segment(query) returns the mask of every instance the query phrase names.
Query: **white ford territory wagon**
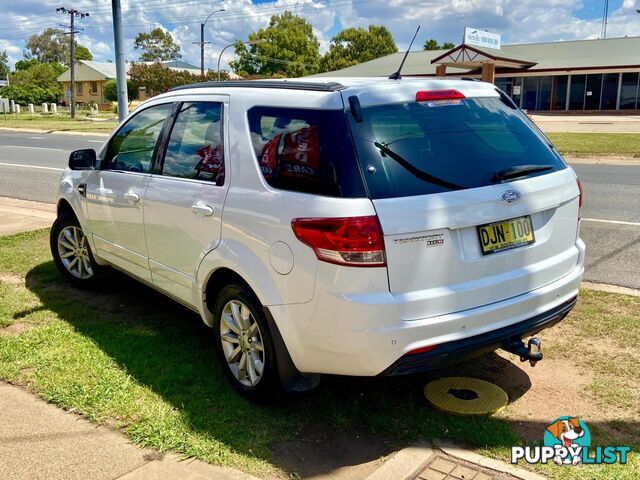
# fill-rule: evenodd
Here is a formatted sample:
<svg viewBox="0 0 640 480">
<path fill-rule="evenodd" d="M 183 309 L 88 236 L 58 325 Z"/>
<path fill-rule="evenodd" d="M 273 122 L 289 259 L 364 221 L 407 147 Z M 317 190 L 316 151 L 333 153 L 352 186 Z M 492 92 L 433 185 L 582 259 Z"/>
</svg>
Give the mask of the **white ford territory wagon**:
<svg viewBox="0 0 640 480">
<path fill-rule="evenodd" d="M 574 307 L 583 270 L 585 247 L 578 234 L 582 192 L 577 177 L 546 138 L 506 96 L 490 84 L 465 80 L 319 79 L 202 84 L 176 89 L 141 104 L 113 134 L 97 154 L 92 149 L 73 152 L 59 187 L 58 216 L 51 233 L 51 252 L 62 273 L 75 284 L 92 284 L 109 265 L 162 292 L 200 314 L 213 331 L 218 355 L 231 382 L 243 395 L 261 396 L 277 384 L 292 391 L 313 388 L 322 374 L 370 376 L 419 372 L 503 348 L 533 363 L 542 357 L 537 338 L 525 345 L 522 340 L 560 321 Z"/>
</svg>

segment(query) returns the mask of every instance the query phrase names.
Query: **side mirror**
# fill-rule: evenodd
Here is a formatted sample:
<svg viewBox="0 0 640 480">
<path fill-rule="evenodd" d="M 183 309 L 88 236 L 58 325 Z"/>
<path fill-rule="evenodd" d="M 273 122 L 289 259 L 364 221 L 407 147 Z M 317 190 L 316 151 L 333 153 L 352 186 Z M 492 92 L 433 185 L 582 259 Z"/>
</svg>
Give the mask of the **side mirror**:
<svg viewBox="0 0 640 480">
<path fill-rule="evenodd" d="M 95 150 L 91 149 L 83 149 L 74 151 L 70 154 L 69 159 L 68 165 L 71 170 L 90 170 L 95 169 L 96 161 L 96 154 Z"/>
</svg>

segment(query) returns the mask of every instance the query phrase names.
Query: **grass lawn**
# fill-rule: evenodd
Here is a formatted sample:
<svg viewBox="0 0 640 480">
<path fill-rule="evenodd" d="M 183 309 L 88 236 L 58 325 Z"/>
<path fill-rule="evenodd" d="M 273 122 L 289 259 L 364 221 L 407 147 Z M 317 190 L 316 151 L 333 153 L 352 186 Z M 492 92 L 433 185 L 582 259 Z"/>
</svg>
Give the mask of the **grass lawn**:
<svg viewBox="0 0 640 480">
<path fill-rule="evenodd" d="M 33 115 L 23 114 L 6 115 L 6 122 L 4 117 L 0 116 L 0 127 L 23 129 L 38 129 L 50 131 L 72 131 L 102 133 L 110 133 L 117 126 L 117 122 L 113 121 L 97 121 L 92 122 L 83 112 L 78 112 L 76 119 L 72 120 L 67 114 L 61 114 L 46 116 L 37 114 Z M 100 113 L 97 119 L 104 120 L 118 115 L 112 113 Z"/>
<path fill-rule="evenodd" d="M 286 397 L 276 404 L 258 406 L 239 397 L 229 389 L 212 354 L 212 334 L 195 315 L 153 291 L 115 273 L 98 292 L 77 291 L 62 280 L 49 257 L 46 230 L 0 238 L 0 379 L 21 385 L 62 408 L 73 409 L 93 421 L 122 431 L 138 444 L 241 469 L 261 476 L 284 478 L 288 475 L 274 453 L 274 445 L 287 440 L 319 441 L 360 432 L 400 447 L 420 439 L 450 438 L 480 447 L 483 452 L 505 460 L 513 444 L 524 443 L 517 433 L 517 420 L 502 416 L 466 418 L 438 413 L 427 406 L 422 393 L 427 376 L 379 379 L 326 377 L 317 391 Z M 565 335 L 547 335 L 549 361 L 569 355 L 583 358 L 583 365 L 598 374 L 584 393 L 607 408 L 625 409 L 636 421 L 621 429 L 620 438 L 608 438 L 608 420 L 592 426 L 593 443 L 633 444 L 635 453 L 640 445 L 640 398 L 637 367 L 640 355 L 640 298 L 585 291 L 577 308 L 559 327 Z M 640 457 L 633 453 L 628 466 L 567 468 L 551 465 L 541 470 L 553 478 L 600 478 L 633 479 L 640 478 Z M 590 348 L 588 342 L 596 342 L 603 348 Z M 544 423 L 536 426 L 543 435 Z"/>
<path fill-rule="evenodd" d="M 563 155 L 586 156 L 591 156 L 614 155 L 640 157 L 640 134 L 626 133 L 547 133 L 546 135 Z"/>
</svg>

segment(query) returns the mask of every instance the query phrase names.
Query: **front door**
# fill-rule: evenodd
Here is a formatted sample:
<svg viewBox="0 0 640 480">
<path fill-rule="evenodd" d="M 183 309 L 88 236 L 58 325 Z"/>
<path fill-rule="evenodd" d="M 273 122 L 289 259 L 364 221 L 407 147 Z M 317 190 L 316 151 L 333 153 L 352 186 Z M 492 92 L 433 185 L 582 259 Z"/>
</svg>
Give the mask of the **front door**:
<svg viewBox="0 0 640 480">
<path fill-rule="evenodd" d="M 97 255 L 102 258 L 145 281 L 151 281 L 148 264 L 148 254 L 144 231 L 143 213 L 144 197 L 157 150 L 161 131 L 171 112 L 174 104 L 166 103 L 144 109 L 129 119 L 111 139 L 102 152 L 99 167 L 89 175 L 86 193 L 89 224 Z"/>
<path fill-rule="evenodd" d="M 229 99 L 225 96 L 213 97 L 207 96 L 208 101 L 185 101 L 180 106 L 166 146 L 166 152 L 157 173 L 151 177 L 146 191 L 144 213 L 150 266 L 153 283 L 164 291 L 185 302 L 193 305 L 193 286 L 200 261 L 206 254 L 217 246 L 221 235 L 221 222 L 223 205 L 229 182 L 228 171 L 225 166 L 224 116 Z"/>
</svg>

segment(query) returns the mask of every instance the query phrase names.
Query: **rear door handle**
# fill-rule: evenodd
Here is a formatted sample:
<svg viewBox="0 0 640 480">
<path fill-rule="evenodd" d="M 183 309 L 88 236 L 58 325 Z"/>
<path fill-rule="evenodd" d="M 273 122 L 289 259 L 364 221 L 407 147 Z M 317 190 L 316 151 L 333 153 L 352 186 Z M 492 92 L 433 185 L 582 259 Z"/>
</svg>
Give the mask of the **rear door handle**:
<svg viewBox="0 0 640 480">
<path fill-rule="evenodd" d="M 201 214 L 204 216 L 212 216 L 214 213 L 214 209 L 207 205 L 196 204 L 192 205 L 192 212 L 197 214 Z"/>
<path fill-rule="evenodd" d="M 124 194 L 125 201 L 126 200 L 132 202 L 137 202 L 140 200 L 140 196 L 136 193 L 132 192 L 128 192 Z"/>
</svg>

